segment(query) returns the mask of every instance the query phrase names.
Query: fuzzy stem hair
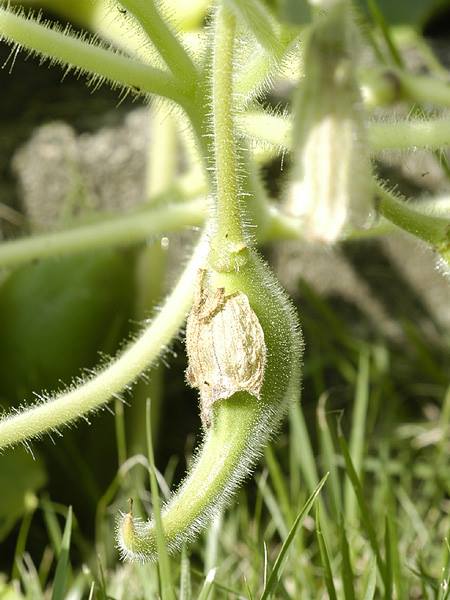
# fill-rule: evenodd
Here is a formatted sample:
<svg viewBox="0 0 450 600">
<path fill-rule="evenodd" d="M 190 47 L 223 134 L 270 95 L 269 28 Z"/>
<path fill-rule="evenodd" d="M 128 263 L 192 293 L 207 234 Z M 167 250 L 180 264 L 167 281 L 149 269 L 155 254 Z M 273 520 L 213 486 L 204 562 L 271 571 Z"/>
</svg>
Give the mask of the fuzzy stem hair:
<svg viewBox="0 0 450 600">
<path fill-rule="evenodd" d="M 12 44 L 16 44 L 17 51 L 23 47 L 47 57 L 52 61 L 68 64 L 72 68 L 77 69 L 94 77 L 106 79 L 116 85 L 129 87 L 135 90 L 170 98 L 183 106 L 187 103 L 187 98 L 182 88 L 170 73 L 153 67 L 92 42 L 87 42 L 74 36 L 50 27 L 31 18 L 0 8 L 0 38 Z"/>
</svg>

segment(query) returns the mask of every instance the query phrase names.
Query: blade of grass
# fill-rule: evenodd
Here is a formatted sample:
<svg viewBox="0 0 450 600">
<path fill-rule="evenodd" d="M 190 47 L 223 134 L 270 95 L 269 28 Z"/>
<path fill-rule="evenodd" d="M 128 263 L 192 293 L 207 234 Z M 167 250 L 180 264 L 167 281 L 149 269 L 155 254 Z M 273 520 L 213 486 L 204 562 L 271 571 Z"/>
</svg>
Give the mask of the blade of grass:
<svg viewBox="0 0 450 600">
<path fill-rule="evenodd" d="M 328 393 L 323 393 L 319 398 L 317 412 L 317 419 L 319 434 L 319 438 L 321 449 L 321 456 L 325 470 L 329 472 L 330 496 L 334 517 L 337 520 L 342 511 L 341 490 L 339 475 L 335 457 L 336 453 L 326 414 L 326 404 L 328 397 Z"/>
<path fill-rule="evenodd" d="M 26 598 L 30 600 L 44 600 L 44 594 L 40 585 L 39 576 L 36 570 L 36 568 L 31 558 L 27 553 L 22 558 L 18 560 L 18 569 L 20 574 L 21 582 L 26 594 Z M 8 598 L 8 592 L 6 592 L 7 596 Z"/>
<path fill-rule="evenodd" d="M 369 395 L 369 379 L 370 375 L 369 356 L 366 352 L 362 352 L 359 356 L 359 360 L 352 420 L 352 425 L 349 444 L 349 448 L 351 459 L 358 477 L 361 478 L 361 469 L 363 461 L 366 432 L 366 424 Z M 356 500 L 350 480 L 346 480 L 345 489 L 345 512 L 346 522 L 356 521 L 357 517 L 356 512 Z"/>
<path fill-rule="evenodd" d="M 340 547 L 342 560 L 341 565 L 342 580 L 345 600 L 355 600 L 354 581 L 354 575 L 351 563 L 350 552 L 344 520 L 341 514 L 340 527 Z"/>
<path fill-rule="evenodd" d="M 389 550 L 391 561 L 391 565 L 392 576 L 397 598 L 405 598 L 407 595 L 404 588 L 403 581 L 403 574 L 401 566 L 401 560 L 399 550 L 398 530 L 396 520 L 396 507 L 392 491 L 392 482 L 388 479 L 387 483 L 388 485 L 389 494 L 388 501 L 388 510 L 386 518 L 386 526 L 388 534 Z M 387 553 L 386 555 L 386 562 L 387 560 Z"/>
<path fill-rule="evenodd" d="M 375 558 L 374 558 L 368 570 L 368 576 L 366 585 L 364 593 L 361 600 L 372 600 L 375 598 L 377 575 L 377 562 Z"/>
<path fill-rule="evenodd" d="M 346 473 L 352 484 L 356 497 L 360 512 L 361 520 L 376 558 L 378 568 L 386 589 L 387 585 L 385 567 L 381 554 L 374 527 L 372 517 L 365 499 L 362 487 L 351 458 L 347 444 L 343 436 L 339 435 L 339 442 L 346 467 Z"/>
<path fill-rule="evenodd" d="M 24 499 L 25 509 L 25 513 L 22 519 L 16 544 L 14 556 L 14 560 L 12 574 L 12 578 L 15 579 L 19 577 L 18 565 L 24 554 L 29 531 L 30 529 L 32 519 L 37 506 L 37 499 L 32 492 L 27 492 Z"/>
<path fill-rule="evenodd" d="M 385 523 L 385 587 L 384 596 L 386 600 L 390 600 L 392 598 L 393 586 L 393 568 L 392 563 L 393 559 L 392 554 L 392 549 L 390 541 L 390 529 L 389 524 L 388 517 L 386 514 Z"/>
<path fill-rule="evenodd" d="M 122 400 L 119 398 L 115 398 L 115 426 L 116 442 L 118 462 L 118 468 L 120 468 L 127 458 L 127 454 L 126 435 L 125 431 L 124 410 Z"/>
<path fill-rule="evenodd" d="M 439 590 L 438 600 L 448 600 L 450 597 L 450 547 L 449 540 L 447 537 L 444 541 L 444 556 L 441 580 Z"/>
<path fill-rule="evenodd" d="M 218 590 L 228 594 L 228 595 L 235 596 L 239 599 L 243 597 L 239 591 L 234 589 L 215 580 L 215 572 L 214 577 L 213 586 Z M 192 567 L 191 573 L 196 577 L 203 581 L 205 577 L 204 573 L 193 568 Z M 206 578 L 210 575 L 210 571 Z"/>
<path fill-rule="evenodd" d="M 289 416 L 290 418 L 291 443 L 294 447 L 297 460 L 297 464 L 303 475 L 307 488 L 310 493 L 315 489 L 318 483 L 319 479 L 310 438 L 301 406 L 297 403 L 291 405 Z"/>
<path fill-rule="evenodd" d="M 292 513 L 291 505 L 287 488 L 285 483 L 286 478 L 283 474 L 279 463 L 271 446 L 267 446 L 265 452 L 265 459 L 278 501 L 282 510 L 286 522 L 290 524 L 294 521 L 294 516 Z"/>
<path fill-rule="evenodd" d="M 268 485 L 266 480 L 261 477 L 259 477 L 257 481 L 259 490 L 274 523 L 281 539 L 286 539 L 289 531 L 277 499 Z"/>
<path fill-rule="evenodd" d="M 286 538 L 276 559 L 272 570 L 259 600 L 268 600 L 275 590 L 280 578 L 284 563 L 284 560 L 295 536 L 297 530 L 310 510 L 317 498 L 328 477 L 328 473 L 321 480 L 298 514 Z"/>
<path fill-rule="evenodd" d="M 214 567 L 217 567 L 220 536 L 222 528 L 223 512 L 220 511 L 213 520 L 208 530 L 207 535 L 204 562 L 204 568 L 205 574 L 209 573 Z"/>
<path fill-rule="evenodd" d="M 62 534 L 60 526 L 52 503 L 47 496 L 41 499 L 40 504 L 44 514 L 44 518 L 47 530 L 54 552 L 58 556 L 60 552 L 62 543 Z"/>
<path fill-rule="evenodd" d="M 213 587 L 216 574 L 216 568 L 212 568 L 208 573 L 206 577 L 202 588 L 198 597 L 198 600 L 207 600 L 211 592 Z"/>
<path fill-rule="evenodd" d="M 316 504 L 316 511 L 315 515 L 316 527 L 316 533 L 324 576 L 326 586 L 330 600 L 337 600 L 337 596 L 332 573 L 327 547 L 320 525 L 320 510 L 318 504 Z"/>
<path fill-rule="evenodd" d="M 181 556 L 180 581 L 180 591 L 179 600 L 191 600 L 192 596 L 191 580 L 190 569 L 190 561 L 185 544 L 182 549 Z"/>
<path fill-rule="evenodd" d="M 69 507 L 62 539 L 60 551 L 56 569 L 52 594 L 52 600 L 64 600 L 66 597 L 66 590 L 68 577 L 70 568 L 69 557 L 69 553 L 71 541 L 72 523 L 72 507 Z"/>
<path fill-rule="evenodd" d="M 46 546 L 39 564 L 38 571 L 39 578 L 40 584 L 42 589 L 45 589 L 47 581 L 54 558 L 54 552 L 50 546 Z"/>
<path fill-rule="evenodd" d="M 160 577 L 161 589 L 161 600 L 176 600 L 173 592 L 169 557 L 166 544 L 161 515 L 161 505 L 157 480 L 152 441 L 151 420 L 151 404 L 150 399 L 147 399 L 146 406 L 146 429 L 147 449 L 149 464 L 149 473 L 153 513 L 155 524 L 156 537 L 158 557 L 158 568 Z"/>
<path fill-rule="evenodd" d="M 210 573 L 213 569 L 217 568 L 220 536 L 222 529 L 223 511 L 220 511 L 213 520 L 208 530 L 207 535 L 204 562 L 204 568 L 205 574 Z M 215 590 L 213 587 L 209 593 L 209 599 L 214 598 Z M 247 526 L 245 530 L 249 530 Z"/>
</svg>

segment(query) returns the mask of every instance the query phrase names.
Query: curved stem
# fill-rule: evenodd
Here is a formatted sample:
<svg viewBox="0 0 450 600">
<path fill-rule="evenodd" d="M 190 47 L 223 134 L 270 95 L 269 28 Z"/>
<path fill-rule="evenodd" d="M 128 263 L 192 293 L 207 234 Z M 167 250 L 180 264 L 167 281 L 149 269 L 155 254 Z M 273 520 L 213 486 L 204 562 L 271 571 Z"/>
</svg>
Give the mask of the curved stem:
<svg viewBox="0 0 450 600">
<path fill-rule="evenodd" d="M 12 413 L 0 419 L 0 449 L 31 439 L 58 428 L 102 406 L 113 396 L 118 394 L 129 385 L 144 371 L 148 368 L 174 336 L 181 325 L 192 302 L 194 282 L 199 268 L 204 264 L 207 249 L 206 236 L 203 236 L 184 272 L 156 318 L 124 352 L 108 366 L 83 384 L 44 402 L 33 406 L 21 412 Z"/>
<path fill-rule="evenodd" d="M 214 266 L 218 270 L 233 268 L 234 258 L 245 247 L 244 232 L 239 197 L 237 152 L 234 129 L 233 114 L 233 60 L 236 23 L 234 15 L 224 7 L 218 6 L 215 23 L 215 37 L 213 63 L 212 96 L 215 179 L 215 220 L 216 228 L 212 245 Z"/>
<path fill-rule="evenodd" d="M 121 5 L 130 11 L 135 16 L 150 39 L 154 44 L 161 56 L 176 78 L 182 81 L 192 89 L 195 85 L 197 77 L 197 71 L 191 59 L 180 42 L 170 29 L 167 24 L 158 11 L 153 0 L 119 0 Z"/>
<path fill-rule="evenodd" d="M 201 529 L 220 510 L 252 468 L 268 438 L 275 433 L 289 405 L 298 396 L 301 365 L 302 342 L 296 315 L 276 280 L 258 256 L 250 248 L 248 260 L 240 271 L 219 274 L 217 284 L 224 285 L 231 295 L 239 289 L 246 295 L 262 327 L 267 351 L 267 358 L 261 395 L 258 399 L 249 392 L 240 391 L 213 403 L 211 424 L 206 433 L 201 447 L 196 454 L 196 459 L 183 484 L 163 509 L 162 524 L 166 541 L 170 551 L 174 551 Z M 118 531 L 120 547 L 125 558 L 136 560 L 155 559 L 157 549 L 155 519 L 144 522 L 134 519 L 132 514 L 123 515 Z"/>
<path fill-rule="evenodd" d="M 78 39 L 73 36 L 56 30 L 25 17 L 0 8 L 0 35 L 4 40 L 17 44 L 55 60 L 68 64 L 76 69 L 80 69 L 101 78 L 105 78 L 116 84 L 131 87 L 137 90 L 170 98 L 183 106 L 187 100 L 186 96 L 171 74 L 161 70 L 147 65 L 137 60 L 130 58 L 97 45 Z"/>
<path fill-rule="evenodd" d="M 188 226 L 197 226 L 203 223 L 206 210 L 204 199 L 156 207 L 146 210 L 141 210 L 128 215 L 123 215 L 98 222 L 63 231 L 32 236 L 27 238 L 4 242 L 0 244 L 0 268 L 17 266 L 35 259 L 48 257 L 57 255 L 61 256 L 116 245 L 122 245 L 127 246 L 161 233 L 180 230 Z"/>
<path fill-rule="evenodd" d="M 450 240 L 450 219 L 445 217 L 429 215 L 412 208 L 407 204 L 398 199 L 390 192 L 385 189 L 380 183 L 376 183 L 376 191 L 379 197 L 378 208 L 381 214 L 387 219 L 402 229 L 431 244 L 440 252 L 444 252 L 448 251 Z"/>
</svg>

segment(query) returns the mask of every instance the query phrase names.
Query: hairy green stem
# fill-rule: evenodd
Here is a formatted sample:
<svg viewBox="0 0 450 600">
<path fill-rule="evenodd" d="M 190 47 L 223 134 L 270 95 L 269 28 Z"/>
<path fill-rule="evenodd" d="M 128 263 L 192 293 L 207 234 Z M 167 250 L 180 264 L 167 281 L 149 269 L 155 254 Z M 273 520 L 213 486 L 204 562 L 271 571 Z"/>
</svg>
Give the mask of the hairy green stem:
<svg viewBox="0 0 450 600">
<path fill-rule="evenodd" d="M 225 0 L 224 4 L 229 6 L 230 9 L 234 11 L 237 17 L 246 24 L 246 25 L 253 34 L 261 46 L 271 53 L 279 54 L 282 48 L 278 33 L 276 29 L 274 21 L 265 5 L 257 0 Z"/>
<path fill-rule="evenodd" d="M 239 197 L 237 151 L 234 128 L 233 109 L 233 63 L 236 21 L 234 16 L 227 8 L 219 6 L 216 16 L 212 79 L 212 100 L 215 178 L 215 210 L 214 219 L 216 228 L 212 245 L 212 261 L 216 270 L 232 270 L 235 266 L 235 259 L 246 245 L 242 220 L 242 210 Z"/>
<path fill-rule="evenodd" d="M 150 237 L 204 224 L 207 212 L 206 202 L 204 198 L 198 200 L 149 208 L 129 215 L 119 215 L 115 217 L 105 218 L 100 221 L 66 230 L 32 236 L 0 243 L 0 269 L 15 267 L 39 259 L 55 256 L 63 256 L 105 247 L 118 246 L 126 246 L 144 241 Z M 264 228 L 256 231 L 256 238 L 260 243 L 281 239 L 299 239 L 299 223 L 296 218 L 285 214 L 273 203 L 266 206 L 267 214 L 258 216 L 264 221 Z"/>
<path fill-rule="evenodd" d="M 425 120 L 411 120 L 392 122 L 385 122 L 369 123 L 368 130 L 369 141 L 372 151 L 376 152 L 381 150 L 394 149 L 422 148 L 437 149 L 450 145 L 450 120 L 442 118 Z"/>
<path fill-rule="evenodd" d="M 159 69 L 147 65 L 139 61 L 74 37 L 41 24 L 31 19 L 0 8 L 0 36 L 6 41 L 42 54 L 52 60 L 60 61 L 68 64 L 72 67 L 106 79 L 118 85 L 131 87 L 137 90 L 170 98 L 183 106 L 187 100 L 185 93 L 171 74 Z"/>
<path fill-rule="evenodd" d="M 206 210 L 204 199 L 199 199 L 187 202 L 177 203 L 154 207 L 150 209 L 136 211 L 131 214 L 123 215 L 62 231 L 42 234 L 26 238 L 3 242 L 0 246 L 0 268 L 17 266 L 38 258 L 43 258 L 57 255 L 61 256 L 116 245 L 128 245 L 142 241 L 152 236 L 173 231 L 178 231 L 188 226 L 197 226 L 203 223 Z"/>
<path fill-rule="evenodd" d="M 53 431 L 100 407 L 115 395 L 119 394 L 149 367 L 175 335 L 182 323 L 191 305 L 196 274 L 204 263 L 207 250 L 205 235 L 200 241 L 191 259 L 175 287 L 166 300 L 162 309 L 153 321 L 127 349 L 115 360 L 84 383 L 52 398 L 45 398 L 43 402 L 5 416 L 0 419 L 0 449 L 38 437 L 45 433 Z"/>
<path fill-rule="evenodd" d="M 189 89 L 193 89 L 196 83 L 197 77 L 196 69 L 191 59 L 182 45 L 161 16 L 155 4 L 154 0 L 119 0 L 121 5 L 135 16 L 150 39 L 154 44 L 161 56 L 176 78 L 184 83 Z"/>
<path fill-rule="evenodd" d="M 393 122 L 370 122 L 367 126 L 370 149 L 374 152 L 391 149 L 425 148 L 436 149 L 450 145 L 450 123 L 448 119 L 440 118 L 425 120 L 408 120 Z M 291 149 L 291 136 L 292 124 L 290 118 L 282 115 L 274 115 L 259 111 L 248 111 L 238 117 L 238 124 L 241 131 L 248 137 L 262 143 L 277 147 L 279 151 Z"/>
<path fill-rule="evenodd" d="M 435 247 L 439 251 L 444 253 L 448 252 L 450 243 L 450 219 L 442 216 L 436 216 L 423 213 L 397 198 L 390 192 L 377 182 L 376 191 L 379 199 L 378 204 L 378 210 L 384 217 L 400 228 L 412 234 Z"/>
<path fill-rule="evenodd" d="M 450 83 L 433 77 L 427 76 L 414 75 L 401 71 L 395 71 L 395 75 L 399 78 L 401 92 L 405 97 L 417 102 L 425 104 L 434 104 L 446 107 L 450 107 Z"/>
<path fill-rule="evenodd" d="M 281 32 L 280 40 L 277 52 L 269 51 L 265 48 L 256 48 L 249 61 L 240 67 L 235 87 L 236 101 L 242 106 L 246 105 L 259 94 L 269 86 L 272 79 L 279 72 L 280 66 L 289 52 L 295 45 L 298 39 L 298 35 L 289 30 Z"/>
<path fill-rule="evenodd" d="M 178 550 L 184 542 L 189 540 L 218 513 L 230 498 L 237 486 L 252 468 L 264 445 L 275 432 L 291 401 L 298 398 L 302 345 L 297 318 L 287 298 L 266 266 L 253 251 L 248 251 L 247 261 L 239 272 L 225 272 L 216 274 L 213 285 L 225 288 L 227 295 L 238 291 L 245 294 L 261 325 L 267 350 L 267 361 L 261 395 L 259 399 L 246 392 L 239 392 L 214 404 L 212 424 L 205 434 L 202 446 L 198 451 L 192 468 L 184 483 L 164 508 L 162 514 L 162 524 L 166 541 L 170 551 Z M 123 516 L 119 528 L 119 544 L 124 557 L 133 560 L 156 559 L 156 533 L 154 520 L 144 522 L 134 519 L 131 513 Z"/>
</svg>

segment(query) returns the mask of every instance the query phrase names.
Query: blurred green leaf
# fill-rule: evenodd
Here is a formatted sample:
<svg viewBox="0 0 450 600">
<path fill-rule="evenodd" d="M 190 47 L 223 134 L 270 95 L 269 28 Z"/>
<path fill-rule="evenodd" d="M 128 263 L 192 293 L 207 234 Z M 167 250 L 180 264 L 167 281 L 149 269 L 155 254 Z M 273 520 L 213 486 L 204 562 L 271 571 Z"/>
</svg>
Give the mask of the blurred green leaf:
<svg viewBox="0 0 450 600">
<path fill-rule="evenodd" d="M 112 353 L 118 340 L 122 327 L 128 316 L 132 272 L 127 256 L 117 251 L 104 251 L 93 254 L 47 260 L 21 268 L 11 274 L 0 288 L 0 395 L 4 404 L 12 404 L 23 399 L 33 391 L 38 392 L 44 389 L 53 389 L 62 382 L 67 383 L 83 368 L 93 367 L 98 361 L 99 352 Z"/>
<path fill-rule="evenodd" d="M 12 453 L 0 456 L 0 542 L 4 539 L 14 525 L 22 516 L 26 510 L 26 500 L 30 497 L 29 492 L 35 492 L 45 484 L 47 479 L 46 474 L 41 462 L 36 460 L 22 448 L 18 448 Z"/>
<path fill-rule="evenodd" d="M 450 4 L 449 0 L 377 0 L 377 4 L 385 19 L 389 25 L 411 25 L 421 29 L 428 20 L 435 15 L 442 9 L 450 8 Z M 306 0 L 279 0 L 278 5 L 278 12 L 281 19 L 295 25 L 303 25 L 310 21 L 310 9 Z M 369 15 L 368 0 L 358 0 L 354 3 L 359 6 Z"/>
<path fill-rule="evenodd" d="M 377 4 L 385 19 L 390 25 L 407 24 L 422 27 L 427 20 L 437 13 L 439 9 L 450 8 L 450 4 L 449 0 L 406 0 L 401 1 L 383 0 L 377 0 Z M 360 0 L 358 1 L 368 13 L 368 4 L 367 0 Z"/>
<path fill-rule="evenodd" d="M 279 0 L 279 14 L 281 19 L 295 25 L 302 25 L 310 21 L 310 9 L 306 0 Z"/>
</svg>

